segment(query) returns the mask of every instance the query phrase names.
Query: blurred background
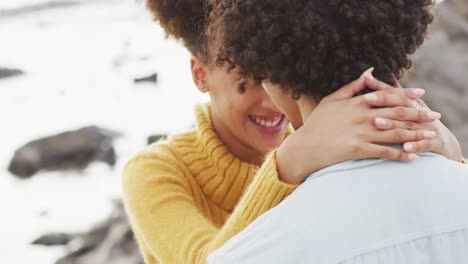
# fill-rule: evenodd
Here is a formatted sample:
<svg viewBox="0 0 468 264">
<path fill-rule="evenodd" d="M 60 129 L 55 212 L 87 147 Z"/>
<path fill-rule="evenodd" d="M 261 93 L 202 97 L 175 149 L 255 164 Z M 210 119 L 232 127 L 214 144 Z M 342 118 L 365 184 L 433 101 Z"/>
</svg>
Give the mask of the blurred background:
<svg viewBox="0 0 468 264">
<path fill-rule="evenodd" d="M 0 0 L 0 177 L 0 263 L 73 264 L 142 264 L 121 206 L 120 175 L 126 160 L 150 142 L 168 134 L 180 132 L 190 128 L 194 121 L 192 109 L 195 104 L 209 100 L 207 96 L 198 92 L 192 82 L 189 67 L 190 54 L 179 44 L 165 38 L 164 33 L 145 10 L 143 1 L 127 0 Z M 439 17 L 429 39 L 413 58 L 415 66 L 404 81 L 406 87 L 421 87 L 427 90 L 426 100 L 433 109 L 442 112 L 444 122 L 458 137 L 467 156 L 468 148 L 468 0 L 446 0 L 438 6 Z"/>
</svg>

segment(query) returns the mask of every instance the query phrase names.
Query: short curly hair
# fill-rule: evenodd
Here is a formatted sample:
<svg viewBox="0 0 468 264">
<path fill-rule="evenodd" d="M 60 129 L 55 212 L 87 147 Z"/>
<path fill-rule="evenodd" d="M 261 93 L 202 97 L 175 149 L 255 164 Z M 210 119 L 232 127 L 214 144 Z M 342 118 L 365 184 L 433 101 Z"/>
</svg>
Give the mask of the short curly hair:
<svg viewBox="0 0 468 264">
<path fill-rule="evenodd" d="M 165 31 L 167 36 L 171 36 L 178 40 L 181 40 L 187 49 L 194 55 L 202 59 L 207 59 L 206 28 L 208 15 L 212 9 L 210 4 L 204 0 L 145 0 L 147 8 L 151 11 L 153 17 L 161 26 Z"/>
<path fill-rule="evenodd" d="M 334 92 L 342 86 L 359 77 L 362 72 L 371 67 L 375 67 L 374 76 L 387 83 L 394 85 L 412 65 L 408 55 L 414 53 L 417 47 L 423 43 L 429 25 L 433 20 L 432 8 L 435 4 L 433 0 L 254 0 L 212 0 L 215 6 L 211 14 L 208 29 L 208 41 L 211 45 L 210 50 L 215 56 L 218 65 L 228 64 L 230 69 L 236 68 L 244 79 L 254 79 L 257 83 L 267 80 L 275 84 L 280 84 L 285 91 L 291 93 L 294 98 L 305 95 L 320 99 Z"/>
</svg>

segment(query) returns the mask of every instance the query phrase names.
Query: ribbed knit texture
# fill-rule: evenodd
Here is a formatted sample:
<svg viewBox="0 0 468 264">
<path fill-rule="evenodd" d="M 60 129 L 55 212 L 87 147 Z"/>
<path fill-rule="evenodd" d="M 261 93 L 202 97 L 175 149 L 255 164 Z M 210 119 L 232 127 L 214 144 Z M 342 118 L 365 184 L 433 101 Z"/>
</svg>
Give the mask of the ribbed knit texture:
<svg viewBox="0 0 468 264">
<path fill-rule="evenodd" d="M 259 168 L 255 165 L 241 161 L 226 148 L 213 130 L 211 122 L 211 107 L 207 104 L 196 106 L 196 128 L 192 131 L 171 137 L 150 146 L 130 160 L 124 170 L 123 177 L 124 204 L 137 241 L 147 264 L 206 263 L 207 255 L 243 229 L 260 215 L 278 204 L 294 190 L 296 186 L 283 183 L 278 178 L 275 156 L 276 151 L 272 151 L 266 158 L 264 164 Z"/>
</svg>

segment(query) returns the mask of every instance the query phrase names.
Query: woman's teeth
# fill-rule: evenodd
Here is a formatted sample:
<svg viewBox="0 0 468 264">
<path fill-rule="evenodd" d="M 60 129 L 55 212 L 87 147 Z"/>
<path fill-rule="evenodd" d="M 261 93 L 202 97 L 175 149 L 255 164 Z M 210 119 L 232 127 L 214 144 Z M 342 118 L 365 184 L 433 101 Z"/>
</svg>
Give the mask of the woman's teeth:
<svg viewBox="0 0 468 264">
<path fill-rule="evenodd" d="M 264 119 L 257 117 L 253 116 L 253 121 L 258 124 L 267 127 L 273 127 L 277 126 L 280 122 L 281 121 L 281 117 L 275 117 L 273 121 L 265 121 Z"/>
</svg>

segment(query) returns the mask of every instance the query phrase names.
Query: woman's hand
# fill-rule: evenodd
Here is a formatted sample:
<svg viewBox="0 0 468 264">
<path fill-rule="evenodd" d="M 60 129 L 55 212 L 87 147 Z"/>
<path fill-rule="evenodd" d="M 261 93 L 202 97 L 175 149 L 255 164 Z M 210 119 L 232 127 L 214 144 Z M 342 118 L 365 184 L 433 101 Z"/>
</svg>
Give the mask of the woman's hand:
<svg viewBox="0 0 468 264">
<path fill-rule="evenodd" d="M 428 152 L 427 151 L 438 153 L 452 160 L 459 162 L 463 159 L 461 147 L 457 139 L 451 131 L 439 120 L 427 123 L 407 122 L 392 120 L 381 119 L 378 123 L 376 120 L 376 126 L 380 129 L 384 130 L 400 128 L 408 128 L 414 130 L 428 130 L 436 132 L 437 136 L 431 139 L 425 139 L 413 142 L 406 142 L 404 145 L 404 150 L 408 153 Z M 429 107 L 420 99 L 416 99 L 415 101 L 419 106 L 419 108 L 430 111 Z"/>
<path fill-rule="evenodd" d="M 376 118 L 375 123 L 376 127 L 382 130 L 400 129 L 425 130 L 435 131 L 437 135 L 431 139 L 425 139 L 415 142 L 406 142 L 404 145 L 404 150 L 409 153 L 428 152 L 433 152 L 438 153 L 452 160 L 459 162 L 463 160 L 462 152 L 460 144 L 454 134 L 439 120 L 431 122 L 419 122 L 391 120 L 383 118 Z M 385 95 L 379 95 L 379 93 L 372 93 L 377 96 L 370 100 L 367 98 L 368 104 L 378 107 L 391 105 L 391 101 L 395 102 L 404 101 L 404 97 L 399 99 L 394 96 L 390 97 Z M 431 112 L 433 111 L 420 99 L 416 99 L 411 103 L 418 108 Z M 368 82 L 374 82 L 378 86 L 379 82 L 368 75 Z M 388 89 L 389 88 L 394 88 L 382 83 L 380 90 Z M 398 88 L 403 88 L 399 85 L 398 83 Z"/>
<path fill-rule="evenodd" d="M 397 89 L 375 79 L 369 69 L 361 77 L 332 94 L 322 99 L 311 115 L 305 120 L 304 125 L 287 138 L 279 147 L 276 155 L 279 176 L 282 181 L 293 184 L 300 184 L 310 173 L 339 162 L 349 160 L 371 158 L 379 158 L 403 161 L 410 161 L 419 158 L 416 154 L 404 150 L 382 145 L 376 143 L 401 144 L 408 142 L 417 142 L 422 144 L 414 147 L 423 149 L 431 145 L 420 142 L 427 142 L 437 137 L 437 133 L 430 127 L 416 128 L 414 124 L 434 122 L 440 118 L 440 114 L 424 108 L 415 108 L 414 101 L 424 94 L 424 89 Z M 384 130 L 377 128 L 375 124 L 383 120 L 388 121 L 395 125 Z M 358 92 L 362 91 L 366 86 L 376 91 L 369 94 L 354 97 Z"/>
</svg>

